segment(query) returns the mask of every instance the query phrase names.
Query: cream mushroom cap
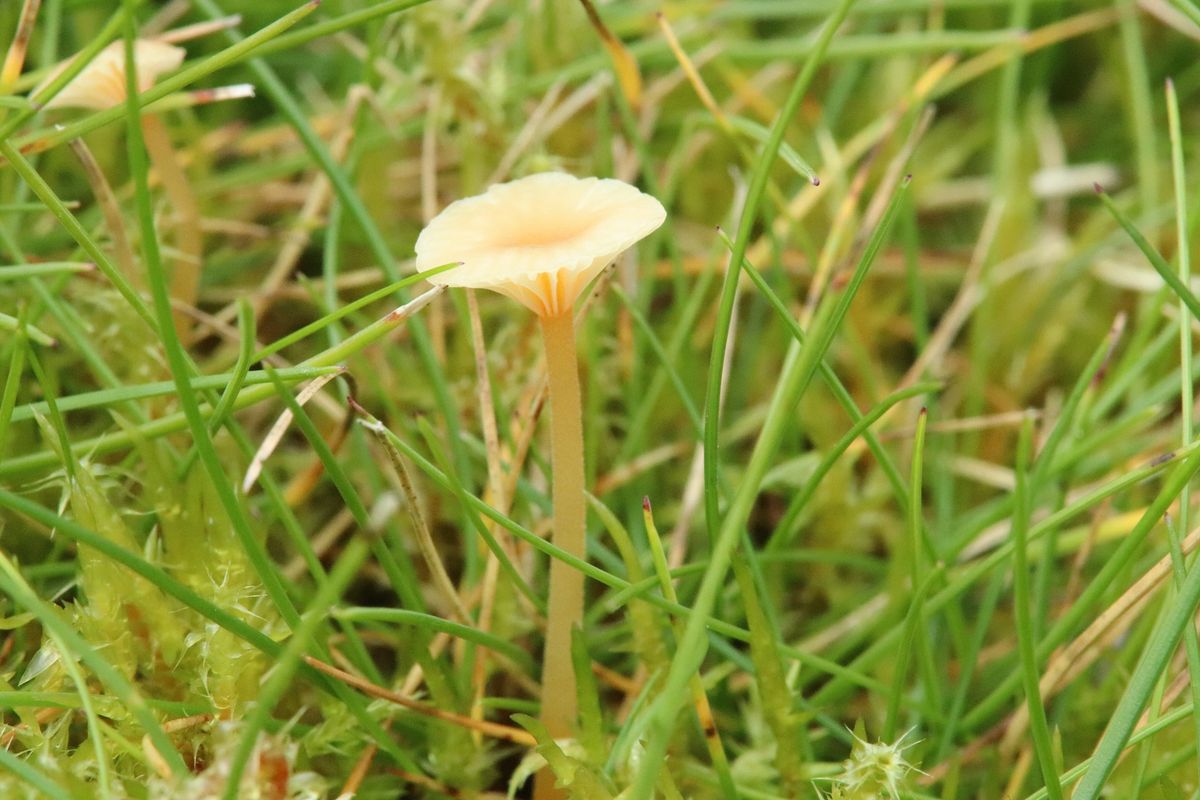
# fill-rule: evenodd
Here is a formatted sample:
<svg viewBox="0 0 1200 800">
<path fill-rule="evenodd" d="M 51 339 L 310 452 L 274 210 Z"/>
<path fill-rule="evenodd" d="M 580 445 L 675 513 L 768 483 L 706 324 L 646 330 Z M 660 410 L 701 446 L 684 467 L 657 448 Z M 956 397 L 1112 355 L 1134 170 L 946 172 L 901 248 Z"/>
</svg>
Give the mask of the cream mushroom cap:
<svg viewBox="0 0 1200 800">
<path fill-rule="evenodd" d="M 126 99 L 126 61 L 123 41 L 115 41 L 106 46 L 57 94 L 46 104 L 46 108 L 71 108 L 75 107 L 103 110 L 123 103 Z M 151 88 L 159 76 L 180 67 L 186 54 L 183 49 L 163 42 L 139 38 L 134 43 L 134 60 L 136 65 L 139 90 L 143 92 Z M 46 78 L 34 91 L 34 96 L 71 64 L 74 59 L 68 59 L 55 67 Z"/>
<path fill-rule="evenodd" d="M 561 172 L 545 172 L 490 187 L 485 193 L 451 203 L 424 228 L 415 245 L 417 271 L 423 272 L 448 263 L 461 262 L 461 266 L 428 278 L 432 284 L 494 290 L 519 301 L 544 318 L 568 312 L 582 291 L 595 276 L 625 250 L 658 228 L 666 218 L 665 208 L 656 199 L 617 179 L 580 178 Z"/>
</svg>

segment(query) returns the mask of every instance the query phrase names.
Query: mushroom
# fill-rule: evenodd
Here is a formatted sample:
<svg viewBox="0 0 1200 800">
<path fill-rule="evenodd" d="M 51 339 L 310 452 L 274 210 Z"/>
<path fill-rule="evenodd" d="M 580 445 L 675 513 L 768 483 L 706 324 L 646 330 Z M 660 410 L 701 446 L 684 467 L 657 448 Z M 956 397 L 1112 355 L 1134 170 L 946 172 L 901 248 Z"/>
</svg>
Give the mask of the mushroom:
<svg viewBox="0 0 1200 800">
<path fill-rule="evenodd" d="M 102 110 L 122 104 L 126 99 L 125 53 L 123 41 L 115 41 L 106 46 L 73 79 L 45 104 L 46 109 L 67 108 L 82 108 Z M 134 42 L 135 59 L 137 67 L 139 90 L 144 92 L 151 88 L 159 76 L 178 68 L 183 62 L 185 51 L 173 45 L 153 40 L 139 39 Z M 74 61 L 72 57 L 54 67 L 42 82 L 31 94 L 35 97 Z"/>
<path fill-rule="evenodd" d="M 585 487 L 581 398 L 574 331 L 574 304 L 591 281 L 621 253 L 659 227 L 667 214 L 659 201 L 628 184 L 614 179 L 579 178 L 560 172 L 545 172 L 491 187 L 483 194 L 453 202 L 431 221 L 416 242 L 416 265 L 419 272 L 450 262 L 462 262 L 458 268 L 429 277 L 432 284 L 498 291 L 522 303 L 540 317 L 549 384 L 554 545 L 581 559 L 585 558 Z M 551 562 L 547 633 L 544 653 L 542 721 L 555 739 L 571 735 L 576 721 L 576 688 L 571 656 L 571 631 L 583 616 L 583 574 L 556 559 Z"/>
<path fill-rule="evenodd" d="M 181 256 L 177 262 L 172 279 L 172 297 L 189 305 L 194 304 L 198 290 L 202 247 L 199 207 L 161 119 L 151 111 L 142 115 L 142 128 L 146 146 L 174 211 L 180 220 L 176 243 Z M 44 105 L 46 109 L 77 108 L 104 110 L 126 102 L 126 67 L 124 41 L 114 41 L 104 48 L 65 86 Z M 134 56 L 139 91 L 146 92 L 162 74 L 175 70 L 182 64 L 186 53 L 181 47 L 151 39 L 137 39 L 134 43 Z M 31 94 L 35 97 L 73 62 L 72 58 L 55 67 Z M 176 317 L 181 333 L 188 318 L 181 314 Z"/>
</svg>

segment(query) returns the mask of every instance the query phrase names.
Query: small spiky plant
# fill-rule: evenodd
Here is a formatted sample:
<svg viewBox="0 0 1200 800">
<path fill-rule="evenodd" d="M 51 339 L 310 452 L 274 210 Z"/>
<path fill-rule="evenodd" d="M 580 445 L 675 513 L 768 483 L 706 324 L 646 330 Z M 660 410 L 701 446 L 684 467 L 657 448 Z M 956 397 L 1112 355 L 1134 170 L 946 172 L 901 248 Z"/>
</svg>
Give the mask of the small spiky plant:
<svg viewBox="0 0 1200 800">
<path fill-rule="evenodd" d="M 906 777 L 916 769 L 904 757 L 906 733 L 893 743 L 868 741 L 860 724 L 853 734 L 854 740 L 850 755 L 843 765 L 843 773 L 833 778 L 831 800 L 880 800 L 884 798 L 899 800 L 901 789 Z"/>
</svg>

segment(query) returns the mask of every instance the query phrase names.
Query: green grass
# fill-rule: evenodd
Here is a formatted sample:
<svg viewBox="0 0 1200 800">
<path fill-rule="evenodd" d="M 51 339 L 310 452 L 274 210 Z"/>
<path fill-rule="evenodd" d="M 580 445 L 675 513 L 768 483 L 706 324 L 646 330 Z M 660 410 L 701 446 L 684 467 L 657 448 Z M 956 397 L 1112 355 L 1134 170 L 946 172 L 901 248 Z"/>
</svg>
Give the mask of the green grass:
<svg viewBox="0 0 1200 800">
<path fill-rule="evenodd" d="M 0 47 L 23 69 L 0 78 L 0 722 L 0 797 L 501 797 L 546 760 L 572 798 L 1200 798 L 1200 569 L 1196 568 L 1194 333 L 1200 305 L 1192 278 L 1200 120 L 1194 1 L 724 0 L 672 4 L 611 0 L 596 11 L 639 63 L 643 94 L 631 99 L 579 1 L 423 0 L 250 3 L 42 0 L 25 51 L 8 49 L 31 2 L 0 3 Z M 590 500 L 586 562 L 550 543 L 550 464 L 536 319 L 504 297 L 477 295 L 484 349 L 477 354 L 466 295 L 433 292 L 412 274 L 412 245 L 430 214 L 497 181 L 548 169 L 625 178 L 662 200 L 669 220 L 597 283 L 578 331 Z M 236 13 L 241 22 L 186 42 L 185 66 L 111 109 L 46 111 L 41 107 L 103 46 Z M 536 718 L 557 688 L 539 685 L 551 558 L 587 575 L 588 610 L 571 646 L 582 716 L 577 741 L 551 743 Z M 203 278 L 194 310 L 171 294 L 181 224 L 145 151 L 139 118 L 149 106 L 165 124 L 203 214 Z M 654 14 L 661 10 L 716 103 L 716 115 L 684 73 Z M 250 82 L 257 97 L 205 103 L 203 89 Z M 29 102 L 53 64 L 80 51 L 82 57 Z M 103 175 L 88 175 L 68 143 L 81 138 Z M 289 251 L 284 280 L 268 297 L 263 280 Z M 292 422 L 273 447 L 262 444 L 285 411 Z"/>
</svg>

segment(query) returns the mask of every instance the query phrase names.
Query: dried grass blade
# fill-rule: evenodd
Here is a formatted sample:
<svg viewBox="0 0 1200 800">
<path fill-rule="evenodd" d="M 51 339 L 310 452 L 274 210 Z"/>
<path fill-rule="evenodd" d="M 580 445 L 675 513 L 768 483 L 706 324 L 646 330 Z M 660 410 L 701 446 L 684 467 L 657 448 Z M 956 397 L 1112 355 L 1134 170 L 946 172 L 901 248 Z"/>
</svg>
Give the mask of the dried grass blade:
<svg viewBox="0 0 1200 800">
<path fill-rule="evenodd" d="M 242 492 L 249 492 L 261 473 L 264 464 L 279 444 L 291 423 L 293 416 L 290 410 L 285 409 L 271 428 L 251 461 L 242 483 Z M 335 372 L 315 379 L 301 390 L 297 396 L 297 402 L 302 406 L 333 379 L 345 373 L 344 368 Z"/>
</svg>

